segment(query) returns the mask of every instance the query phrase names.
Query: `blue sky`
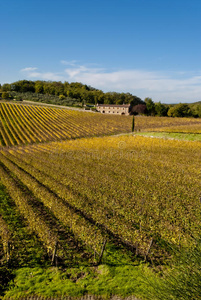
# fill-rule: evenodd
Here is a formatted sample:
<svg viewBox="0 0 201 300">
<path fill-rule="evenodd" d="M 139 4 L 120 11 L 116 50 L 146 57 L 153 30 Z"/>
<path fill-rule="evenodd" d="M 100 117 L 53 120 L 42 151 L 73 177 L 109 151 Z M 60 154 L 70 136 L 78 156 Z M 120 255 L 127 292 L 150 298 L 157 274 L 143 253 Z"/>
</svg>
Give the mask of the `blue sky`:
<svg viewBox="0 0 201 300">
<path fill-rule="evenodd" d="M 129 92 L 142 98 L 151 97 L 155 102 L 159 101 L 169 103 L 201 101 L 201 0 L 73 0 L 25 0 L 0 0 L 0 7 L 1 14 L 0 21 L 1 28 L 0 49 L 0 84 L 24 79 L 35 80 L 56 80 L 72 82 L 78 81 L 100 89 L 104 91 Z"/>
</svg>

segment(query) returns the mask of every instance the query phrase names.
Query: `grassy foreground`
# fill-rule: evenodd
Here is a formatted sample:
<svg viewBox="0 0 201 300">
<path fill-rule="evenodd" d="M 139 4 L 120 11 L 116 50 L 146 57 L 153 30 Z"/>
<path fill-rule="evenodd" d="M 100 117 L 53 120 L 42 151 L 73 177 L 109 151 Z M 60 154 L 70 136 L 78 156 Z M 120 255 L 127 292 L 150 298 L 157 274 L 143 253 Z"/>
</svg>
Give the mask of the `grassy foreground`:
<svg viewBox="0 0 201 300">
<path fill-rule="evenodd" d="M 15 273 L 16 277 L 10 284 L 9 289 L 2 299 L 37 299 L 38 295 L 42 299 L 56 299 L 61 297 L 70 296 L 76 299 L 81 299 L 85 295 L 99 296 L 99 299 L 109 299 L 114 295 L 122 298 L 132 296 L 132 299 L 157 300 L 197 300 L 201 299 L 201 274 L 200 270 L 201 260 L 201 244 L 199 240 L 194 250 L 181 251 L 177 252 L 171 267 L 165 267 L 157 269 L 150 268 L 147 263 L 129 263 L 128 257 L 124 257 L 118 253 L 118 258 L 119 264 L 103 264 L 96 267 L 87 267 L 81 266 L 62 270 L 55 267 L 51 268 L 43 268 L 39 267 L 18 269 Z M 111 250 L 106 252 L 110 258 L 115 262 L 116 260 L 114 254 Z"/>
<path fill-rule="evenodd" d="M 63 271 L 55 267 L 46 269 L 39 268 L 28 268 L 18 269 L 16 272 L 15 282 L 10 285 L 10 291 L 7 292 L 4 299 L 11 297 L 17 299 L 21 297 L 34 295 L 47 297 L 52 296 L 56 297 L 67 296 L 80 297 L 84 295 L 93 295 L 95 296 L 100 295 L 104 298 L 109 298 L 113 295 L 117 295 L 124 297 L 131 295 L 141 299 L 147 299 L 142 296 L 146 294 L 146 291 L 149 285 L 143 281 L 142 272 L 147 267 L 142 265 L 136 266 L 131 265 L 113 266 L 104 264 L 97 267 L 84 267 L 70 268 Z M 151 272 L 147 269 L 149 273 Z"/>
</svg>

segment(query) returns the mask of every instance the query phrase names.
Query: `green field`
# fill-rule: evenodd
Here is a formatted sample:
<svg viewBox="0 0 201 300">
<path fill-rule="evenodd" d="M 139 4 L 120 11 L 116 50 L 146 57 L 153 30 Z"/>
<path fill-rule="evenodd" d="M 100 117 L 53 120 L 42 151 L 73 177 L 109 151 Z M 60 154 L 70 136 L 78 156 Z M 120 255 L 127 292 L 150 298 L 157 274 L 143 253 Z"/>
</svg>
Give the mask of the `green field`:
<svg viewBox="0 0 201 300">
<path fill-rule="evenodd" d="M 201 141 L 201 134 L 199 133 L 185 133 L 179 132 L 181 133 L 173 132 L 143 132 L 141 133 L 136 133 L 139 135 L 150 137 L 162 138 L 167 139 L 183 140 L 190 141 Z"/>
</svg>

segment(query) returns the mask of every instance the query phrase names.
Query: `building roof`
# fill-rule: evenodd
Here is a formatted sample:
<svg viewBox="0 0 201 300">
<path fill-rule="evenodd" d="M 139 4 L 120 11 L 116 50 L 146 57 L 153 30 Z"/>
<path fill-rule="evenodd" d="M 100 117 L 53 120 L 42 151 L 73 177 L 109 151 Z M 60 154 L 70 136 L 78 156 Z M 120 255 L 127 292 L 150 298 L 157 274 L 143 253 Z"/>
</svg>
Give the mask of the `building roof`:
<svg viewBox="0 0 201 300">
<path fill-rule="evenodd" d="M 127 104 L 120 105 L 108 104 L 97 104 L 97 106 L 102 107 L 118 107 L 122 108 L 120 107 L 124 108 L 123 107 L 127 108 L 130 107 L 130 104 L 125 105 Z"/>
</svg>

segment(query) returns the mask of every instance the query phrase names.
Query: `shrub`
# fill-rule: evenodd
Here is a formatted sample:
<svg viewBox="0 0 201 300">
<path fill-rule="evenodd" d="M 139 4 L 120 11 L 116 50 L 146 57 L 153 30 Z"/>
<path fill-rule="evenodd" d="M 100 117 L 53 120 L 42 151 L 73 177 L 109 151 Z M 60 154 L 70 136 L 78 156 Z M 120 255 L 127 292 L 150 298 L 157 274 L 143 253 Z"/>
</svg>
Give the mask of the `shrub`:
<svg viewBox="0 0 201 300">
<path fill-rule="evenodd" d="M 2 99 L 9 99 L 9 93 L 7 92 L 3 92 L 2 95 Z"/>
<path fill-rule="evenodd" d="M 62 100 L 66 98 L 64 95 L 59 95 L 59 99 Z"/>
</svg>

